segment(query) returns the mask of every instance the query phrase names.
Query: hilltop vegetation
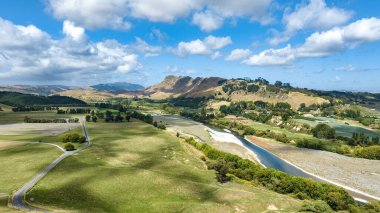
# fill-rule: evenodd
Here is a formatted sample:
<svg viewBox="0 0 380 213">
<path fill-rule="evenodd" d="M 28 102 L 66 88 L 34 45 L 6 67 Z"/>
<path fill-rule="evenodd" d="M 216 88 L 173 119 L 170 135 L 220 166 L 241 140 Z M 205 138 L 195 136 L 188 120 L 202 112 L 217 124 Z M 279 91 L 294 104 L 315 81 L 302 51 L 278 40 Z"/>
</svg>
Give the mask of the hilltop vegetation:
<svg viewBox="0 0 380 213">
<path fill-rule="evenodd" d="M 15 92 L 0 92 L 0 103 L 2 103 L 10 106 L 17 107 L 22 106 L 20 107 L 31 106 L 37 106 L 41 105 L 48 106 L 53 106 L 60 105 L 58 106 L 75 105 L 86 105 L 86 103 L 85 102 L 74 98 L 63 96 L 41 96 L 28 94 L 24 94 Z"/>
</svg>

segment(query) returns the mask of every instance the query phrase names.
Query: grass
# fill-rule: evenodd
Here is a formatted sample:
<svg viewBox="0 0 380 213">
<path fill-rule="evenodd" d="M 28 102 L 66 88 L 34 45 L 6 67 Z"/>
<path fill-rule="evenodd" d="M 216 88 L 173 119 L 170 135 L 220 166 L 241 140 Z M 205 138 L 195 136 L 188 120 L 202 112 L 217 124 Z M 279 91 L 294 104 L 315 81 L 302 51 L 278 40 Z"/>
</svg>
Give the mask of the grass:
<svg viewBox="0 0 380 213">
<path fill-rule="evenodd" d="M 20 188 L 40 172 L 56 158 L 63 153 L 56 148 L 48 145 L 40 144 L 22 144 L 24 145 L 3 147 L 0 151 L 0 169 L 1 173 L 0 178 L 0 212 L 12 212 L 7 206 L 8 195 Z M 2 142 L 0 140 L 0 147 Z"/>
<path fill-rule="evenodd" d="M 59 136 L 61 135 L 52 135 L 34 134 L 25 134 L 21 135 L 0 135 L 0 140 L 7 141 L 29 142 L 36 142 L 51 143 L 56 144 L 62 147 L 64 147 L 65 143 L 61 142 Z M 74 133 L 78 133 L 79 135 L 83 135 L 82 129 L 83 128 L 80 127 L 67 131 L 61 134 Z M 82 145 L 77 143 L 73 143 L 76 149 Z"/>
<path fill-rule="evenodd" d="M 63 118 L 80 117 L 84 115 L 81 115 L 70 114 L 68 115 L 56 114 L 56 111 L 46 111 L 26 112 L 16 112 L 0 111 L 0 123 L 23 123 L 24 121 L 25 116 L 27 116 L 31 118 L 46 119 Z"/>
<path fill-rule="evenodd" d="M 150 125 L 136 121 L 125 124 L 105 123 L 88 124 L 89 135 L 92 140 L 93 145 L 74 156 L 64 160 L 59 166 L 52 171 L 27 194 L 27 200 L 33 199 L 33 204 L 52 210 L 62 210 L 86 212 L 231 212 L 239 209 L 248 212 L 263 212 L 271 205 L 286 211 L 294 211 L 300 206 L 301 202 L 292 198 L 262 189 L 251 186 L 235 183 L 220 184 L 215 181 L 214 172 L 206 169 L 204 163 L 195 155 L 191 152 L 189 147 L 164 131 L 159 130 Z"/>
<path fill-rule="evenodd" d="M 326 124 L 332 127 L 336 130 L 336 135 L 341 136 L 352 137 L 353 132 L 359 133 L 363 133 L 371 137 L 380 137 L 380 135 L 379 131 L 374 130 L 370 130 L 370 129 L 357 126 L 352 123 L 349 125 L 345 124 L 344 121 L 340 121 L 333 118 L 326 118 L 318 117 L 319 120 L 329 121 Z M 300 122 L 309 124 L 311 126 L 316 126 L 318 123 L 315 121 L 306 120 L 302 119 L 295 119 Z"/>
</svg>

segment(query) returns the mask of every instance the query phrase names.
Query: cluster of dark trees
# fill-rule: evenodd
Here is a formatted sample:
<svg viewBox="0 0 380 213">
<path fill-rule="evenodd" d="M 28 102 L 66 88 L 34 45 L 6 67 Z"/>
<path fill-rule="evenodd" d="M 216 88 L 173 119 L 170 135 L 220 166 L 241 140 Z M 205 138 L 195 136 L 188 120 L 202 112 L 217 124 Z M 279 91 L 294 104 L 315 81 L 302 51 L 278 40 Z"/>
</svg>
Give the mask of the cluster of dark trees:
<svg viewBox="0 0 380 213">
<path fill-rule="evenodd" d="M 112 112 L 107 110 L 104 116 L 104 121 L 107 122 L 123 122 L 124 120 L 124 119 L 128 122 L 130 121 L 131 117 L 128 113 L 125 117 L 119 112 L 115 115 L 114 116 Z"/>
<path fill-rule="evenodd" d="M 118 110 L 120 112 L 126 112 L 128 108 L 120 104 L 103 103 L 95 103 L 95 107 L 96 107 L 100 109 L 111 109 Z"/>
<path fill-rule="evenodd" d="M 311 133 L 312 133 L 314 137 L 318 138 L 333 139 L 335 138 L 335 129 L 326 124 L 318 124 L 313 128 L 311 129 Z"/>
<path fill-rule="evenodd" d="M 69 120 L 59 118 L 53 119 L 43 119 L 35 118 L 31 118 L 27 116 L 24 117 L 24 122 L 27 123 L 78 123 L 79 121 L 79 119 L 77 118 L 67 119 Z"/>
<path fill-rule="evenodd" d="M 359 132 L 361 133 L 353 133 L 351 140 L 349 140 L 347 141 L 349 145 L 354 146 L 355 146 L 359 145 L 364 147 L 367 146 L 376 145 L 380 145 L 380 142 L 379 137 L 369 137 L 368 135 L 364 135 L 366 134 Z"/>
<path fill-rule="evenodd" d="M 206 109 L 202 107 L 201 112 L 196 112 L 188 111 L 184 110 L 180 112 L 180 115 L 187 118 L 190 118 L 196 121 L 203 123 L 208 123 L 210 119 L 216 118 L 214 114 L 208 114 Z"/>
<path fill-rule="evenodd" d="M 12 111 L 15 112 L 22 112 L 39 111 L 46 111 L 55 110 L 59 107 L 43 106 L 20 106 L 16 107 L 12 107 Z"/>
<path fill-rule="evenodd" d="M 86 138 L 85 137 L 80 135 L 77 133 L 71 133 L 69 134 L 65 134 L 60 136 L 60 141 L 64 143 L 72 142 L 75 143 L 84 143 L 86 142 Z"/>
<path fill-rule="evenodd" d="M 270 120 L 274 116 L 281 116 L 282 120 L 286 121 L 292 116 L 296 113 L 291 109 L 291 105 L 287 103 L 283 102 L 279 102 L 275 104 L 273 104 L 261 101 L 254 101 L 256 102 L 248 101 L 249 102 L 243 101 L 239 102 L 231 103 L 231 105 L 229 106 L 224 105 L 220 107 L 220 112 L 224 114 L 228 114 L 242 116 L 258 122 L 265 123 Z M 246 113 L 247 110 L 255 110 L 258 112 L 252 112 Z"/>
<path fill-rule="evenodd" d="M 321 200 L 327 203 L 333 210 L 345 210 L 349 209 L 351 205 L 355 205 L 354 199 L 342 188 L 329 184 L 318 182 L 308 178 L 296 177 L 283 172 L 268 168 L 263 168 L 246 159 L 242 159 L 241 157 L 214 149 L 210 145 L 197 143 L 193 138 L 190 138 L 185 141 L 201 151 L 202 151 L 209 160 L 206 161 L 208 168 L 216 170 L 217 180 L 221 182 L 229 181 L 230 177 L 228 173 L 239 178 L 259 184 L 271 190 L 284 194 L 291 194 L 301 199 Z"/>
<path fill-rule="evenodd" d="M 153 124 L 153 118 L 150 114 L 146 114 L 140 113 L 136 111 L 134 111 L 130 116 L 133 118 L 140 120 L 146 123 L 154 125 Z"/>
<path fill-rule="evenodd" d="M 65 110 L 59 109 L 57 109 L 57 114 L 86 114 L 91 112 L 91 109 L 85 108 L 70 108 Z"/>
</svg>

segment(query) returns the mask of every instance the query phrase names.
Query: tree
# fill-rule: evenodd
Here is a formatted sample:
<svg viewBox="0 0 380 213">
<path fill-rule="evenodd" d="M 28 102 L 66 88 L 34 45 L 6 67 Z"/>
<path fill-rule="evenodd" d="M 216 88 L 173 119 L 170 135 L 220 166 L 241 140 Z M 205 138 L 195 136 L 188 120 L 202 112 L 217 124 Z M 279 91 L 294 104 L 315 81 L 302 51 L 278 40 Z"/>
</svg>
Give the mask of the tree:
<svg viewBox="0 0 380 213">
<path fill-rule="evenodd" d="M 67 143 L 64 145 L 64 149 L 67 151 L 71 151 L 76 149 L 75 148 L 73 144 L 71 143 Z"/>
<path fill-rule="evenodd" d="M 217 162 L 210 166 L 216 171 L 216 177 L 218 182 L 223 183 L 227 182 L 231 179 L 227 175 L 228 168 L 225 161 L 223 160 L 217 160 Z"/>
<path fill-rule="evenodd" d="M 91 111 L 91 116 L 94 116 L 95 114 L 94 110 Z"/>
<path fill-rule="evenodd" d="M 158 125 L 157 121 L 154 121 L 153 124 L 154 127 L 158 127 Z"/>
<path fill-rule="evenodd" d="M 90 115 L 86 115 L 85 119 L 86 119 L 87 122 L 90 122 L 91 118 L 91 116 Z"/>
<path fill-rule="evenodd" d="M 281 81 L 277 81 L 273 84 L 278 87 L 282 87 L 283 83 Z"/>
<path fill-rule="evenodd" d="M 131 116 L 130 115 L 126 115 L 125 119 L 126 119 L 127 122 L 130 122 Z"/>
<path fill-rule="evenodd" d="M 97 116 L 92 116 L 92 122 L 97 122 L 97 118 L 98 120 Z"/>
<path fill-rule="evenodd" d="M 331 139 L 335 138 L 335 129 L 326 124 L 319 124 L 311 130 L 312 133 L 314 137 L 321 138 Z"/>
</svg>

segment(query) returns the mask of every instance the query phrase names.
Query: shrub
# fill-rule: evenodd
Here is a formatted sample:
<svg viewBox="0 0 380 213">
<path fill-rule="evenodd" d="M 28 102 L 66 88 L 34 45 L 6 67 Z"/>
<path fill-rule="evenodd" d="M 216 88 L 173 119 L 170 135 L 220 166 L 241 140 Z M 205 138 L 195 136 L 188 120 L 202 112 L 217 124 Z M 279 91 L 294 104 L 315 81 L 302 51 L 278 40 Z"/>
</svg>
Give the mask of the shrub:
<svg viewBox="0 0 380 213">
<path fill-rule="evenodd" d="M 64 145 L 64 149 L 67 151 L 71 151 L 76 149 L 75 148 L 73 144 L 71 143 L 67 143 Z"/>
<path fill-rule="evenodd" d="M 326 202 L 319 200 L 315 201 L 307 201 L 303 204 L 299 210 L 299 212 L 305 212 L 322 213 L 332 213 L 333 211 L 329 205 Z"/>
<path fill-rule="evenodd" d="M 326 124 L 319 124 L 311 130 L 312 133 L 314 137 L 321 138 L 331 139 L 335 137 L 335 129 Z"/>
</svg>

